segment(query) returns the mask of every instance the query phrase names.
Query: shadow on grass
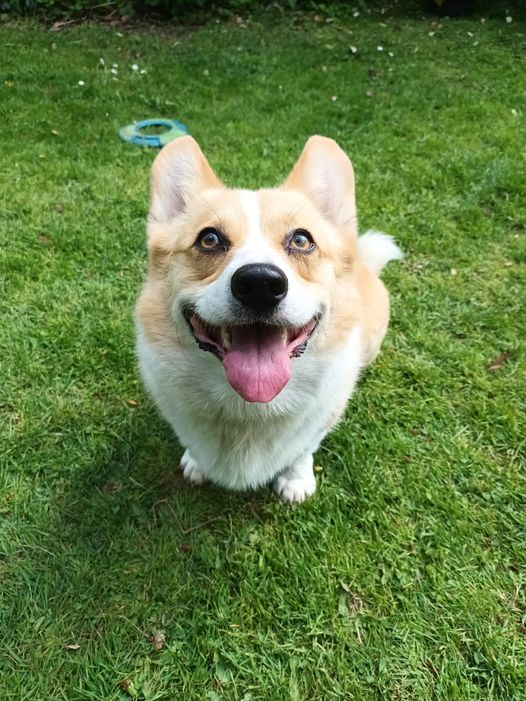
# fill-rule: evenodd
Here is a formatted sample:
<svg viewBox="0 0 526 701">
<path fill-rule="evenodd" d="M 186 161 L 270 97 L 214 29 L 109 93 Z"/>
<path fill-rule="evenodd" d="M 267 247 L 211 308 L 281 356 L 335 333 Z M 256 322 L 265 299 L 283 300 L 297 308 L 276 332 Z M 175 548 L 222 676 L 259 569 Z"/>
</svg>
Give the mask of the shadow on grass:
<svg viewBox="0 0 526 701">
<path fill-rule="evenodd" d="M 154 409 L 134 412 L 125 437 L 115 440 L 108 454 L 73 477 L 63 498 L 60 513 L 61 526 L 66 530 L 72 529 L 89 543 L 100 530 L 103 524 L 116 536 L 120 530 L 128 528 L 146 529 L 151 533 L 170 525 L 183 536 L 217 522 L 235 521 L 239 525 L 251 518 L 262 519 L 266 507 L 275 501 L 268 489 L 255 492 L 230 492 L 209 484 L 198 487 L 191 486 L 184 480 L 179 464 L 182 451 L 169 427 L 157 415 Z"/>
<path fill-rule="evenodd" d="M 178 464 L 181 451 L 169 428 L 161 422 L 154 409 L 147 407 L 133 412 L 127 423 L 125 435 L 117 438 L 84 469 L 71 470 L 64 488 L 26 531 L 19 534 L 20 547 L 13 555 L 11 573 L 14 605 L 4 621 L 8 629 L 18 629 L 26 622 L 31 630 L 35 620 L 44 618 L 53 631 L 62 630 L 65 644 L 74 640 L 95 645 L 101 636 L 119 644 L 115 634 L 124 628 L 142 645 L 152 627 L 161 626 L 170 630 L 170 621 L 191 616 L 198 607 L 202 613 L 217 606 L 217 596 L 236 597 L 243 578 L 244 560 L 235 552 L 239 544 L 248 544 L 251 533 L 277 514 L 281 507 L 267 488 L 251 493 L 227 492 L 209 485 L 198 488 L 191 487 L 183 480 Z M 214 579 L 218 586 L 209 586 Z"/>
</svg>

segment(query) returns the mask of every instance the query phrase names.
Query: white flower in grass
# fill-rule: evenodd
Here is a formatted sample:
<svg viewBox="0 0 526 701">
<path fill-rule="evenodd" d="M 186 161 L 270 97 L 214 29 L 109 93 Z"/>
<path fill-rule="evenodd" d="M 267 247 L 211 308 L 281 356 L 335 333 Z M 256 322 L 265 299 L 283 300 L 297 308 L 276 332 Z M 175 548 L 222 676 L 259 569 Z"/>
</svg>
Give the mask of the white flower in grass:
<svg viewBox="0 0 526 701">
<path fill-rule="evenodd" d="M 134 71 L 138 71 L 139 69 L 139 68 L 138 64 L 134 63 L 133 65 L 132 63 L 131 69 Z"/>
<path fill-rule="evenodd" d="M 78 83 L 79 86 L 83 86 L 85 85 L 85 81 L 81 80 L 79 80 Z"/>
</svg>

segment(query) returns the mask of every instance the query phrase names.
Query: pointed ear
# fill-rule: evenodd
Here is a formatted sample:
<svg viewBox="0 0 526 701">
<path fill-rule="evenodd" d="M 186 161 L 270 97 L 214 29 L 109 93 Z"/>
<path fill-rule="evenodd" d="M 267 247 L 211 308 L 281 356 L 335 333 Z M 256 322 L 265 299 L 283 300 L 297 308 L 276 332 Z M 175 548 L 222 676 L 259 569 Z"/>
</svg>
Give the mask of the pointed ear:
<svg viewBox="0 0 526 701">
<path fill-rule="evenodd" d="M 196 141 L 191 136 L 185 136 L 176 139 L 168 144 L 160 151 L 153 164 L 151 176 L 151 191 L 150 214 L 151 221 L 165 222 L 185 212 L 191 200 L 201 191 L 205 189 L 223 186 L 212 170 Z"/>
<path fill-rule="evenodd" d="M 282 187 L 303 191 L 322 214 L 326 218 L 336 226 L 349 228 L 356 234 L 357 228 L 354 183 L 354 172 L 350 159 L 333 139 L 320 136 L 312 136 L 307 142 L 291 173 Z"/>
</svg>

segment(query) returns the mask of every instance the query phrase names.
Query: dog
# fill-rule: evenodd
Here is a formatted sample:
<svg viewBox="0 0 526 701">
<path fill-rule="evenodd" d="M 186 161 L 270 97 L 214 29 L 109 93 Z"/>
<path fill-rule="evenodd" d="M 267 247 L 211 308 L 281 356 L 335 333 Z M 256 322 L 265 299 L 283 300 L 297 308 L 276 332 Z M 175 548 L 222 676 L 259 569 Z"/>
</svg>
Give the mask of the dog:
<svg viewBox="0 0 526 701">
<path fill-rule="evenodd" d="M 234 490 L 252 489 L 273 481 L 275 491 L 284 502 L 301 502 L 316 491 L 312 455 L 343 414 L 361 371 L 376 358 L 389 323 L 389 296 L 378 275 L 389 261 L 403 257 L 391 236 L 373 231 L 358 237 L 353 166 L 347 156 L 333 139 L 311 136 L 287 179 L 277 188 L 253 191 L 227 188 L 214 173 L 194 138 L 184 135 L 163 148 L 154 161 L 151 177 L 151 196 L 148 223 L 149 267 L 135 313 L 138 360 L 143 381 L 165 419 L 171 424 L 184 451 L 181 464 L 185 478 L 197 486 L 207 480 Z"/>
</svg>

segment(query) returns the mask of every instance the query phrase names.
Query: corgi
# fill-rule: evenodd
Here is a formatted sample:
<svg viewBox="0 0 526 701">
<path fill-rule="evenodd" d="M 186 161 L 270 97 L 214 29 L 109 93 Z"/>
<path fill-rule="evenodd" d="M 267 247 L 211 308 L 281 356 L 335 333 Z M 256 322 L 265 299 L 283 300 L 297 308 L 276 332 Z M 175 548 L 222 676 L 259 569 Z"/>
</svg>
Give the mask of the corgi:
<svg viewBox="0 0 526 701">
<path fill-rule="evenodd" d="M 378 275 L 390 260 L 402 258 L 401 251 L 390 236 L 374 231 L 358 237 L 353 166 L 347 156 L 333 139 L 311 136 L 287 179 L 277 188 L 253 191 L 227 188 L 214 173 L 194 138 L 184 135 L 163 148 L 153 163 L 148 231 L 149 267 L 135 312 L 138 361 L 142 378 L 158 409 L 173 428 L 184 451 L 181 462 L 184 477 L 195 485 L 208 481 L 236 490 L 252 489 L 273 481 L 274 489 L 283 502 L 301 502 L 316 491 L 312 453 L 343 414 L 361 371 L 377 356 L 389 322 L 389 296 Z"/>
</svg>

